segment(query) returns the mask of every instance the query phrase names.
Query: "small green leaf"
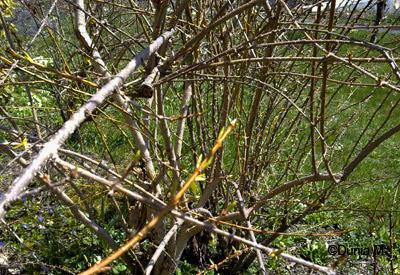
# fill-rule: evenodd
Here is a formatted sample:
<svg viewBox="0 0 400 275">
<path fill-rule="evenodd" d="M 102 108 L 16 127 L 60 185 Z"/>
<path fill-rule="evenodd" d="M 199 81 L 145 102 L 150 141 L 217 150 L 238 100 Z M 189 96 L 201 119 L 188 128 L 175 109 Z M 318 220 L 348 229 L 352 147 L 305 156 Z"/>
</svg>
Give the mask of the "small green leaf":
<svg viewBox="0 0 400 275">
<path fill-rule="evenodd" d="M 35 62 L 30 56 L 27 52 L 24 51 L 25 58 L 28 62 L 32 63 L 36 63 Z"/>
<path fill-rule="evenodd" d="M 229 203 L 227 207 L 227 210 L 230 212 L 232 212 L 235 208 L 237 204 L 237 201 L 233 201 Z"/>
<path fill-rule="evenodd" d="M 194 183 L 190 185 L 189 189 L 192 193 L 195 197 L 196 196 L 200 195 L 201 190 L 200 190 L 199 186 L 195 183 Z"/>
<path fill-rule="evenodd" d="M 197 160 L 196 167 L 199 167 L 201 163 L 203 158 L 202 154 L 201 153 Z"/>
<path fill-rule="evenodd" d="M 224 133 L 225 131 L 225 127 L 223 127 L 220 131 L 218 135 L 217 139 L 220 139 Z"/>
<path fill-rule="evenodd" d="M 205 168 L 212 164 L 212 162 L 213 162 L 215 157 L 213 156 L 212 155 L 206 163 L 204 167 Z"/>
<path fill-rule="evenodd" d="M 20 137 L 20 143 L 19 143 L 12 148 L 15 149 L 22 147 L 25 149 L 28 147 L 28 141 L 26 137 L 25 137 L 21 139 Z"/>
<path fill-rule="evenodd" d="M 195 181 L 205 181 L 206 179 L 206 178 L 205 174 L 202 174 L 198 175 L 195 179 Z"/>
<path fill-rule="evenodd" d="M 141 154 L 140 150 L 137 150 L 134 156 L 133 157 L 134 160 L 140 160 Z"/>
<path fill-rule="evenodd" d="M 280 254 L 284 252 L 284 249 L 279 249 L 275 251 L 274 251 L 269 255 L 272 257 L 276 257 L 280 255 Z"/>
</svg>

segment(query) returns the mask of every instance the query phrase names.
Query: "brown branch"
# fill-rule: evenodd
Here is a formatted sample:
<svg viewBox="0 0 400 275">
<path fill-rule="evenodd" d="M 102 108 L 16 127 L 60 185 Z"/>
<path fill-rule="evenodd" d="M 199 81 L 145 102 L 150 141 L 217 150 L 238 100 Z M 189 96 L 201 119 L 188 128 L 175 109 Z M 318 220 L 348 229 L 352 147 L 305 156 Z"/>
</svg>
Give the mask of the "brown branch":
<svg viewBox="0 0 400 275">
<path fill-rule="evenodd" d="M 341 178 L 341 181 L 343 181 L 347 179 L 347 178 L 358 165 L 375 149 L 382 143 L 398 132 L 400 131 L 400 124 L 390 129 L 373 141 L 372 141 L 365 146 L 352 162 L 349 163 L 343 170 L 343 174 Z"/>
<path fill-rule="evenodd" d="M 179 191 L 165 207 L 151 220 L 130 240 L 107 258 L 96 264 L 89 269 L 81 273 L 81 275 L 95 274 L 99 272 L 102 268 L 106 267 L 113 261 L 117 259 L 127 252 L 129 249 L 141 240 L 160 222 L 162 218 L 173 210 L 185 193 L 194 182 L 204 169 L 209 165 L 217 151 L 221 147 L 224 140 L 227 136 L 236 126 L 235 121 L 233 121 L 228 127 L 220 136 L 217 140 L 214 146 L 211 150 L 208 156 L 204 159 L 185 183 Z"/>
<path fill-rule="evenodd" d="M 162 209 L 166 207 L 165 203 L 154 197 L 146 198 L 125 188 L 120 184 L 109 181 L 73 165 L 61 160 L 56 157 L 55 161 L 62 166 L 72 171 L 75 171 L 79 174 L 85 177 L 99 182 L 136 200 L 147 204 L 156 210 Z M 242 243 L 261 250 L 269 254 L 276 252 L 277 250 L 270 248 L 264 246 L 253 242 L 218 228 L 212 223 L 208 221 L 199 221 L 186 214 L 173 209 L 170 213 L 178 218 L 182 219 L 198 227 Z M 304 265 L 313 269 L 321 271 L 328 274 L 333 274 L 331 269 L 314 264 L 292 256 L 282 252 L 279 256 L 280 256 L 290 261 Z M 226 220 L 239 219 L 240 214 L 234 212 L 233 214 L 216 218 L 210 218 L 210 221 L 216 220 L 217 224 L 221 220 Z"/>
<path fill-rule="evenodd" d="M 37 156 L 19 177 L 13 181 L 7 192 L 0 201 L 0 219 L 4 218 L 6 212 L 5 207 L 15 197 L 30 183 L 34 176 L 48 160 L 50 158 L 55 154 L 60 147 L 76 129 L 78 129 L 81 123 L 117 89 L 121 87 L 130 74 L 138 68 L 143 62 L 147 58 L 152 54 L 167 40 L 171 37 L 175 30 L 171 30 L 166 32 L 156 40 L 147 48 L 139 54 L 123 69 L 111 80 L 90 98 L 88 102 L 81 107 L 78 111 L 74 113 L 71 117 L 63 126 L 44 146 Z"/>
</svg>

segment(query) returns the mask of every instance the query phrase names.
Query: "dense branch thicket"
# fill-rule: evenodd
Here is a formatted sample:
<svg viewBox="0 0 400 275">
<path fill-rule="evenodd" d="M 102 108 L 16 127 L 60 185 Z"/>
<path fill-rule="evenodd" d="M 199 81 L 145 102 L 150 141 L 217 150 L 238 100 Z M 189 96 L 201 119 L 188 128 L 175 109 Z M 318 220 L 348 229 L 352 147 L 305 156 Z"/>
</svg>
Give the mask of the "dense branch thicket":
<svg viewBox="0 0 400 275">
<path fill-rule="evenodd" d="M 6 0 L 0 2 L 0 191 L 0 266 L 10 273 L 74 273 L 93 274 L 108 270 L 115 274 L 269 273 L 305 273 L 313 271 L 330 274 L 338 272 L 399 273 L 399 215 L 396 207 L 399 182 L 400 51 L 400 0 L 267 1 L 157 0 L 148 1 L 58 0 Z M 328 246 L 339 244 L 344 247 L 383 248 L 380 252 L 329 254 Z"/>
</svg>

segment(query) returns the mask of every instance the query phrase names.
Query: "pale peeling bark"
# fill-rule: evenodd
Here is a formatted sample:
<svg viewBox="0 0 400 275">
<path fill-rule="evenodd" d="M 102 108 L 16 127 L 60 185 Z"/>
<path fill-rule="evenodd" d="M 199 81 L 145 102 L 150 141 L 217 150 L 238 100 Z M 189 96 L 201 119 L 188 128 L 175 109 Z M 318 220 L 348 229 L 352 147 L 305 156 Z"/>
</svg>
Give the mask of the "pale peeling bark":
<svg viewBox="0 0 400 275">
<path fill-rule="evenodd" d="M 115 101 L 125 110 L 124 116 L 129 125 L 136 144 L 140 151 L 143 159 L 146 165 L 146 171 L 150 180 L 155 180 L 156 174 L 150 153 L 148 147 L 148 145 L 139 129 L 137 122 L 132 118 L 132 111 L 129 104 L 119 92 L 117 88 L 113 96 Z M 100 54 L 96 48 L 90 36 L 87 31 L 86 26 L 84 0 L 77 0 L 77 7 L 75 11 L 76 23 L 76 31 L 79 38 L 84 47 L 89 51 L 91 51 L 92 57 L 93 55 L 95 69 L 103 76 L 107 77 L 108 79 L 112 77 L 108 70 L 106 65 Z M 159 49 L 163 43 L 162 43 L 157 47 L 158 48 L 146 57 L 147 58 L 154 54 Z M 160 187 L 153 187 L 156 188 Z"/>
<path fill-rule="evenodd" d="M 89 115 L 99 106 L 116 90 L 121 87 L 130 74 L 138 68 L 143 62 L 147 58 L 157 50 L 165 41 L 171 37 L 175 30 L 172 30 L 165 33 L 152 43 L 149 47 L 144 50 L 132 60 L 128 64 L 125 68 L 120 71 L 117 75 L 98 91 L 77 111 L 72 116 L 54 136 L 45 144 L 43 148 L 31 163 L 17 179 L 15 179 L 0 202 L 0 219 L 4 219 L 6 212 L 6 205 L 22 192 L 25 187 L 30 183 L 37 172 L 41 169 L 48 159 L 52 157 L 64 143 L 80 125 L 85 119 Z"/>
</svg>

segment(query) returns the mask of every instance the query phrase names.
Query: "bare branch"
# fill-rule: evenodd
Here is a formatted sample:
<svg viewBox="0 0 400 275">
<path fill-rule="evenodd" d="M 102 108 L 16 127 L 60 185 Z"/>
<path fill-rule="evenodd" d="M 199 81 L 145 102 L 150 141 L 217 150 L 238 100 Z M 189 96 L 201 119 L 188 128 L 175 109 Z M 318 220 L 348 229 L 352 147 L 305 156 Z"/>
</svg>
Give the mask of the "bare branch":
<svg viewBox="0 0 400 275">
<path fill-rule="evenodd" d="M 97 92 L 91 98 L 86 104 L 81 107 L 45 145 L 38 155 L 19 177 L 12 183 L 8 191 L 0 201 L 0 219 L 4 218 L 6 212 L 5 208 L 8 202 L 12 200 L 28 185 L 35 175 L 47 161 L 51 157 L 56 153 L 58 149 L 66 140 L 79 126 L 85 119 L 89 115 L 99 106 L 117 89 L 121 87 L 130 74 L 142 64 L 144 60 L 154 53 L 165 41 L 171 37 L 174 32 L 174 30 L 165 33 L 161 36 L 132 60 L 132 61 L 111 80 Z"/>
</svg>

